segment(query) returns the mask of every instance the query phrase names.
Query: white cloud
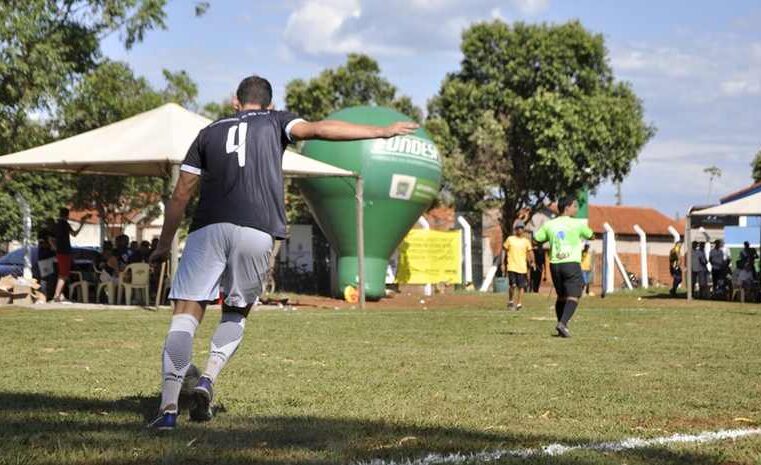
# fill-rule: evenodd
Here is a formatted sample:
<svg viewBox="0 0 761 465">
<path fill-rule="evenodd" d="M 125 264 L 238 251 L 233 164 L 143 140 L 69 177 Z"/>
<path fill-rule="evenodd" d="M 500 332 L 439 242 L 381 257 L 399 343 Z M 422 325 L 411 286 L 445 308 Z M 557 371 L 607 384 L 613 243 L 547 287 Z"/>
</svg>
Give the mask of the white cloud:
<svg viewBox="0 0 761 465">
<path fill-rule="evenodd" d="M 761 95 L 761 82 L 758 78 L 754 79 L 737 78 L 724 81 L 721 84 L 721 89 L 723 94 L 733 97 L 747 95 Z"/>
<path fill-rule="evenodd" d="M 512 0 L 512 4 L 522 13 L 529 15 L 534 15 L 544 11 L 549 7 L 549 0 Z"/>
<path fill-rule="evenodd" d="M 358 17 L 361 13 L 360 5 L 358 0 L 307 0 L 289 16 L 284 33 L 285 40 L 294 47 L 310 54 L 317 54 L 327 52 L 342 53 L 357 51 L 362 45 L 358 37 L 347 36 L 341 37 L 338 32 L 345 21 L 352 17 Z"/>
<path fill-rule="evenodd" d="M 611 48 L 611 64 L 616 72 L 625 79 L 636 82 L 645 93 L 655 96 L 669 92 L 669 98 L 689 103 L 707 103 L 726 97 L 748 96 L 761 95 L 761 42 L 751 42 L 732 35 L 713 37 L 696 37 L 692 35 L 692 40 L 673 43 L 668 46 L 653 44 L 614 44 Z"/>
<path fill-rule="evenodd" d="M 501 10 L 498 7 L 493 9 L 490 13 L 490 17 L 493 19 L 497 20 L 506 21 L 505 17 L 503 15 Z"/>
<path fill-rule="evenodd" d="M 507 8 L 520 15 L 531 16 L 548 9 L 550 0 L 414 0 L 301 0 L 293 4 L 284 33 L 285 43 L 295 52 L 312 56 L 327 55 L 341 55 L 351 52 L 365 52 L 382 56 L 409 55 L 419 52 L 447 52 L 458 49 L 461 32 L 471 22 L 496 18 L 503 19 L 502 8 Z"/>
<path fill-rule="evenodd" d="M 673 48 L 665 47 L 653 47 L 642 46 L 638 47 L 629 47 L 621 49 L 614 49 L 611 55 L 611 64 L 616 69 L 624 71 L 633 71 L 656 74 L 668 77 L 689 77 L 702 72 L 711 67 L 711 63 L 699 55 L 693 54 Z"/>
<path fill-rule="evenodd" d="M 757 149 L 755 144 L 734 140 L 715 142 L 692 139 L 655 139 L 646 146 L 631 173 L 625 180 L 622 187 L 624 202 L 631 205 L 636 204 L 653 206 L 669 216 L 677 211 L 683 214 L 690 205 L 717 202 L 720 197 L 748 185 L 751 181 L 747 168 L 752 154 Z M 595 199 L 597 203 L 614 203 L 615 190 L 612 185 L 605 185 L 600 188 Z M 709 176 L 704 172 L 705 168 L 715 165 L 722 169 L 722 176 L 714 181 L 709 199 L 708 194 Z"/>
</svg>

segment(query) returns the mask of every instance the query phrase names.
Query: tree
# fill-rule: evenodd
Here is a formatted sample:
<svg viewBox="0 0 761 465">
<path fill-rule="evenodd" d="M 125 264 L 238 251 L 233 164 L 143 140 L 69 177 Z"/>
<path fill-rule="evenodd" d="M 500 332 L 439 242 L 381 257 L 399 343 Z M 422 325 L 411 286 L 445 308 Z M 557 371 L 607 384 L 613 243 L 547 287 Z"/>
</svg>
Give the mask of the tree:
<svg viewBox="0 0 761 465">
<path fill-rule="evenodd" d="M 555 25 L 506 24 L 501 21 L 475 24 L 464 32 L 461 48 L 464 55 L 460 70 L 446 76 L 438 93 L 429 103 L 429 116 L 426 125 L 444 153 L 445 189 L 451 191 L 458 209 L 481 211 L 494 205 L 501 205 L 503 231 L 510 231 L 518 212 L 525 208 L 535 211 L 548 201 L 587 188 L 593 189 L 606 180 L 620 181 L 627 175 L 640 150 L 654 133 L 654 128 L 643 122 L 643 106 L 628 84 L 616 82 L 609 64 L 602 35 L 589 33 L 577 22 Z"/>
<path fill-rule="evenodd" d="M 106 61 L 82 79 L 62 103 L 58 113 L 59 134 L 63 137 L 71 136 L 115 122 L 154 108 L 168 102 L 192 107 L 198 88 L 184 71 L 173 73 L 163 70 L 167 84 L 166 88 L 159 91 L 152 89 L 146 79 L 135 77 L 128 65 L 117 62 Z M 159 202 L 171 187 L 166 178 L 81 175 L 75 178 L 76 193 L 73 197 L 74 208 L 94 208 L 101 218 L 110 224 L 124 223 L 132 212 L 138 211 L 146 213 L 143 221 L 150 221 L 160 214 Z"/>
<path fill-rule="evenodd" d="M 390 106 L 419 122 L 422 120 L 422 111 L 414 105 L 409 97 L 397 95 L 396 87 L 380 75 L 381 71 L 377 62 L 369 56 L 361 54 L 349 54 L 345 65 L 323 71 L 317 77 L 307 81 L 296 79 L 287 83 L 285 101 L 287 109 L 309 120 L 319 120 L 340 109 L 352 106 L 364 105 Z"/>
<path fill-rule="evenodd" d="M 231 100 L 219 102 L 212 102 L 208 103 L 202 108 L 201 113 L 208 118 L 215 120 L 228 116 L 235 114 L 235 109 L 233 108 Z"/>
<path fill-rule="evenodd" d="M 53 140 L 57 135 L 49 131 L 51 125 L 46 120 L 81 77 L 95 68 L 101 60 L 100 41 L 109 34 L 118 33 L 127 49 L 142 40 L 148 31 L 158 28 L 165 28 L 165 0 L 24 0 L 0 1 L 0 154 L 11 153 Z M 0 202 L 5 214 L 0 220 L 0 238 L 6 240 L 19 237 L 20 229 L 17 210 L 13 198 L 14 192 L 22 192 L 31 205 L 35 222 L 56 211 L 62 202 L 67 202 L 71 193 L 68 177 L 53 174 L 37 173 L 14 173 L 5 170 L 0 188 Z M 208 2 L 195 2 L 196 16 L 202 16 L 209 7 Z M 178 90 L 182 88 L 178 79 Z"/>
<path fill-rule="evenodd" d="M 757 183 L 761 181 L 761 149 L 756 154 L 751 164 L 753 181 Z"/>
<path fill-rule="evenodd" d="M 346 63 L 338 68 L 325 70 L 316 77 L 307 81 L 296 79 L 287 84 L 285 97 L 286 109 L 312 121 L 323 119 L 332 113 L 343 108 L 360 105 L 374 105 L 391 107 L 405 114 L 417 122 L 422 122 L 422 111 L 414 105 L 410 97 L 397 95 L 397 88 L 382 76 L 378 63 L 369 56 L 361 54 L 349 54 Z M 286 206 L 288 221 L 294 223 L 311 223 L 312 219 L 307 207 L 295 185 L 289 182 L 286 189 Z"/>
</svg>

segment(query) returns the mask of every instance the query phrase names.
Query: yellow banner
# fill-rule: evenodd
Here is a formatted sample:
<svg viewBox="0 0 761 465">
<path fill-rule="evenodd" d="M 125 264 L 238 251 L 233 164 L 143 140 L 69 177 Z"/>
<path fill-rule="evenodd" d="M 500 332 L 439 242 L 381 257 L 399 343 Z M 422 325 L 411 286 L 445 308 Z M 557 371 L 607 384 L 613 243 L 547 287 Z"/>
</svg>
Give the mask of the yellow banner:
<svg viewBox="0 0 761 465">
<path fill-rule="evenodd" d="M 461 252 L 461 231 L 438 231 L 419 229 L 413 229 L 407 235 L 400 246 L 399 260 L 396 278 L 398 283 L 407 284 L 447 283 L 452 284 L 459 284 L 462 280 L 461 265 L 462 261 Z"/>
</svg>

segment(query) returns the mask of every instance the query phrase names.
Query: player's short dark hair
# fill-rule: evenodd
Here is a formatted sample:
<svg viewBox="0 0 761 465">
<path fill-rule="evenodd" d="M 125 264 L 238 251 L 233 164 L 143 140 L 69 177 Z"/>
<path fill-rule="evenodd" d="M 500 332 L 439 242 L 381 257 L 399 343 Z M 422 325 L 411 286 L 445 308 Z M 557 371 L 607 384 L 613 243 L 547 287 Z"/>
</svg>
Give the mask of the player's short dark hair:
<svg viewBox="0 0 761 465">
<path fill-rule="evenodd" d="M 561 214 L 570 206 L 576 201 L 576 197 L 568 195 L 570 196 L 564 196 L 558 199 L 558 210 Z"/>
<path fill-rule="evenodd" d="M 272 100 L 272 85 L 265 79 L 257 75 L 253 75 L 243 79 L 239 85 L 236 92 L 237 98 L 241 105 L 248 104 L 252 104 L 259 105 L 265 108 L 269 106 Z"/>
<path fill-rule="evenodd" d="M 68 208 L 64 207 L 60 207 L 62 208 L 59 208 L 59 217 L 67 217 L 69 214 L 70 213 Z"/>
</svg>

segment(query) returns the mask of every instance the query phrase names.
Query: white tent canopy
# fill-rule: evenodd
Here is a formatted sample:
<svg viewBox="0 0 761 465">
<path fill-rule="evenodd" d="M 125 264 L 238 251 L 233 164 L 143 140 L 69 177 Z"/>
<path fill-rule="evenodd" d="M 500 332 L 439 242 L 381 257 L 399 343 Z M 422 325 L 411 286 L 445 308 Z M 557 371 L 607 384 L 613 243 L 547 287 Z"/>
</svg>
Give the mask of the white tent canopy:
<svg viewBox="0 0 761 465">
<path fill-rule="evenodd" d="M 696 216 L 761 216 L 761 192 L 746 197 L 712 207 L 690 212 L 687 217 L 687 225 L 685 235 L 685 244 L 690 244 L 690 235 L 692 227 L 691 217 Z M 693 267 L 691 250 L 688 250 L 686 255 L 687 263 L 687 269 L 686 278 L 688 299 L 692 300 L 693 294 L 692 269 Z"/>
<path fill-rule="evenodd" d="M 173 165 L 181 164 L 190 145 L 200 130 L 213 121 L 187 110 L 178 105 L 171 103 L 112 124 L 61 140 L 27 150 L 0 157 L 0 168 L 41 171 L 68 172 L 93 174 L 151 176 L 169 176 Z M 313 176 L 355 176 L 352 172 L 317 161 L 286 150 L 283 161 L 283 169 L 286 176 L 298 177 Z"/>
<path fill-rule="evenodd" d="M 67 172 L 85 174 L 150 176 L 171 176 L 175 180 L 188 149 L 200 130 L 213 121 L 172 103 L 157 108 L 109 125 L 38 147 L 0 157 L 0 169 L 12 169 L 30 171 Z M 283 173 L 289 177 L 352 177 L 356 179 L 358 244 L 360 289 L 360 305 L 364 307 L 364 287 L 362 195 L 362 179 L 354 173 L 286 150 L 283 159 Z M 176 269 L 177 251 L 176 237 L 173 246 L 172 270 Z"/>
<path fill-rule="evenodd" d="M 730 202 L 709 208 L 691 212 L 690 216 L 761 216 L 761 192 Z"/>
</svg>

